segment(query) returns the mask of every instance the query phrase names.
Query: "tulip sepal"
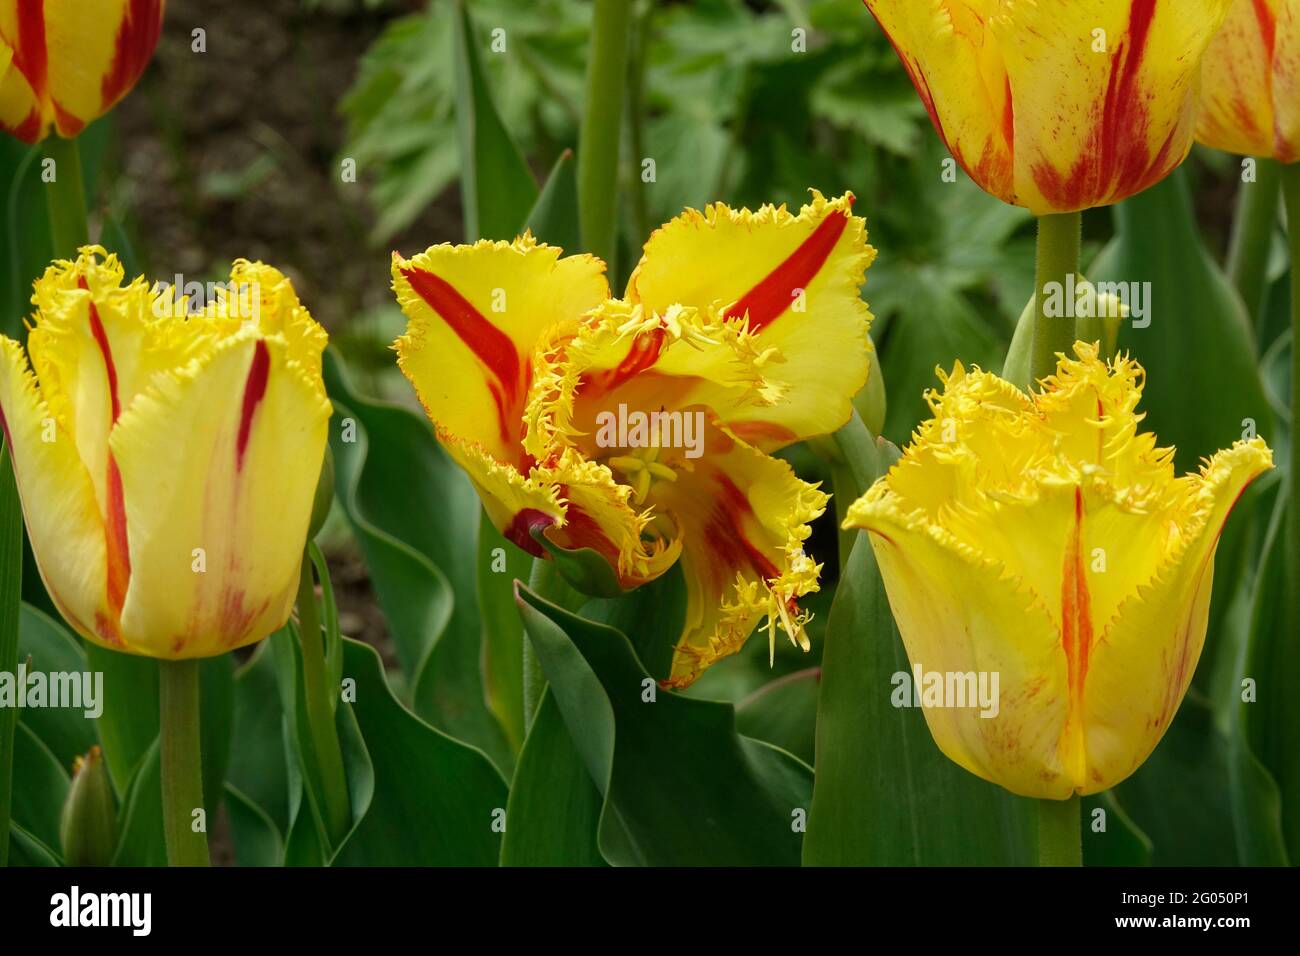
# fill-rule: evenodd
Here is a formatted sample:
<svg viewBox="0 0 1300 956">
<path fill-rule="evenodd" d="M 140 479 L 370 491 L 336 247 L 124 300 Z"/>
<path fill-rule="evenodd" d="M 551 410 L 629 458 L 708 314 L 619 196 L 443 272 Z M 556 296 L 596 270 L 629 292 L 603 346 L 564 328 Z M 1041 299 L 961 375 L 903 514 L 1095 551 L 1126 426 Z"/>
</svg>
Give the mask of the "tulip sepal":
<svg viewBox="0 0 1300 956">
<path fill-rule="evenodd" d="M 191 659 L 159 660 L 161 725 L 160 748 L 163 824 L 168 863 L 172 866 L 209 866 L 210 862 L 206 831 L 206 814 L 195 812 L 204 810 L 200 740 L 199 681 L 199 661 Z M 204 825 L 196 827 L 201 820 Z"/>
</svg>

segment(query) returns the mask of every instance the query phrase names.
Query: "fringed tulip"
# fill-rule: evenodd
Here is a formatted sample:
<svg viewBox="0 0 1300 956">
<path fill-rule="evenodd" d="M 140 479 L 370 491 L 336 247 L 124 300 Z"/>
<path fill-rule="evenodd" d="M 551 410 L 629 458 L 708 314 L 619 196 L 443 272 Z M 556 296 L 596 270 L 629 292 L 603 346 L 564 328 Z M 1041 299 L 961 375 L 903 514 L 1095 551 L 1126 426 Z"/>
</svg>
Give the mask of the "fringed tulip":
<svg viewBox="0 0 1300 956">
<path fill-rule="evenodd" d="M 797 216 L 782 207 L 734 211 L 719 203 L 681 216 L 654 232 L 622 298 L 610 300 L 603 262 L 587 255 L 568 256 L 525 236 L 514 241 L 435 247 L 410 260 L 394 258 L 394 287 L 410 325 L 396 346 L 401 368 L 413 384 L 445 447 L 475 482 L 490 518 L 509 538 L 534 555 L 597 553 L 624 589 L 656 578 L 681 557 L 688 589 L 687 617 L 666 684 L 685 687 L 713 662 L 738 650 L 762 619 L 807 649 L 799 598 L 817 589 L 819 567 L 803 549 L 811 520 L 822 513 L 828 497 L 771 453 L 804 438 L 834 431 L 850 417 L 852 399 L 868 378 L 868 310 L 858 291 L 874 252 L 866 243 L 864 222 L 851 214 L 851 195 L 829 201 L 817 194 Z"/>
<path fill-rule="evenodd" d="M 293 606 L 314 491 L 321 470 L 331 409 L 319 373 L 326 335 L 300 304 L 289 281 L 272 267 L 240 260 L 232 268 L 230 284 L 196 316 L 140 278 L 124 286 L 122 265 L 98 247 L 87 247 L 76 261 L 56 261 L 36 284 L 27 360 L 19 343 L 0 336 L 0 416 L 9 445 L 32 548 L 49 595 L 70 625 L 89 641 L 124 652 L 164 659 L 210 657 L 261 639 L 284 624 Z"/>
<path fill-rule="evenodd" d="M 1076 344 L 1077 359 L 1063 359 L 1041 391 L 1028 395 L 994 375 L 956 365 L 941 394 L 927 394 L 934 417 L 920 427 L 899 461 L 849 510 L 845 526 L 867 530 L 910 661 L 915 669 L 947 675 L 998 674 L 999 699 L 995 707 L 925 706 L 925 718 L 938 747 L 960 766 L 1019 795 L 1058 799 L 1106 790 L 1133 774 L 1160 741 L 1189 686 L 1206 634 L 1216 546 L 1229 513 L 1246 485 L 1271 466 L 1271 452 L 1260 438 L 1239 442 L 1206 462 L 1199 473 L 1175 477 L 1171 450 L 1158 448 L 1154 435 L 1138 432 L 1142 369 L 1126 357 L 1107 367 L 1093 345 Z"/>
</svg>

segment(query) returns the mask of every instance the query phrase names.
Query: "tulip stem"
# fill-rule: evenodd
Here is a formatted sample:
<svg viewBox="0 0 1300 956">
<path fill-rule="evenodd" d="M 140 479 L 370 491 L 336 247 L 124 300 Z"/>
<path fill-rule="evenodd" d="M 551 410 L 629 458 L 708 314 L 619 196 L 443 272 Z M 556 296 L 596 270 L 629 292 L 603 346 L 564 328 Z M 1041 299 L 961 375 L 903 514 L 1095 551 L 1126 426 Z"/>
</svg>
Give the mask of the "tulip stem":
<svg viewBox="0 0 1300 956">
<path fill-rule="evenodd" d="M 1035 315 L 1032 340 L 1030 386 L 1055 372 L 1058 352 L 1071 356 L 1075 338 L 1074 303 L 1065 301 L 1067 277 L 1078 274 L 1080 265 L 1082 217 L 1081 212 L 1045 215 L 1039 218 L 1035 281 Z M 1047 304 L 1053 295 L 1064 308 L 1062 315 L 1047 315 Z"/>
<path fill-rule="evenodd" d="M 199 662 L 192 660 L 160 660 L 160 763 L 162 787 L 162 812 L 168 863 L 172 866 L 209 866 L 209 852 L 205 827 L 195 832 L 195 811 L 204 809 L 200 733 L 200 699 Z"/>
<path fill-rule="evenodd" d="M 88 243 L 87 208 L 78 140 L 52 135 L 42 144 L 46 159 L 54 163 L 48 172 L 53 178 L 46 182 L 48 210 L 52 248 L 55 258 L 75 258 L 79 249 Z"/>
<path fill-rule="evenodd" d="M 630 0 L 594 0 L 591 41 L 586 78 L 586 107 L 581 121 L 577 170 L 580 231 L 584 251 L 612 263 L 615 247 L 621 120 L 627 76 L 627 62 L 629 42 Z"/>
<path fill-rule="evenodd" d="M 1252 323 L 1261 323 L 1260 308 L 1267 279 L 1269 255 L 1277 219 L 1282 166 L 1274 160 L 1260 159 L 1257 163 L 1256 182 L 1241 184 L 1229 251 L 1227 271 L 1247 307 Z"/>
<path fill-rule="evenodd" d="M 1082 865 L 1081 831 L 1081 804 L 1079 796 L 1075 795 L 1066 800 L 1041 799 L 1036 801 L 1038 805 L 1038 866 L 1043 867 L 1074 867 Z"/>
<path fill-rule="evenodd" d="M 346 836 L 351 821 L 351 812 L 341 748 L 325 675 L 326 671 L 323 639 L 316 601 L 312 562 L 309 550 L 304 552 L 297 600 L 300 644 L 302 660 L 304 695 L 313 748 L 321 777 L 323 809 L 331 845 L 337 848 Z"/>
</svg>

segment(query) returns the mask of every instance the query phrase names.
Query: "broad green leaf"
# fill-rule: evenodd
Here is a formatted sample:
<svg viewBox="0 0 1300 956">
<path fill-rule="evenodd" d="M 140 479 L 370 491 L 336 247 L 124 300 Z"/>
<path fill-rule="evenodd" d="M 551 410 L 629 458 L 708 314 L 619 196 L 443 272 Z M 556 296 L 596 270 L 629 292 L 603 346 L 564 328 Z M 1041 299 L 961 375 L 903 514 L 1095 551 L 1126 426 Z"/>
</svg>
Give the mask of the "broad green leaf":
<svg viewBox="0 0 1300 956">
<path fill-rule="evenodd" d="M 698 865 L 797 864 L 802 822 L 810 795 L 811 773 L 807 766 L 784 751 L 737 733 L 732 705 L 688 698 L 657 688 L 624 635 L 611 628 L 575 617 L 520 587 L 520 606 L 525 625 L 575 746 L 604 799 L 598 842 L 604 859 L 616 865 Z"/>
<path fill-rule="evenodd" d="M 456 72 L 456 112 L 461 161 L 461 196 L 466 237 L 470 242 L 480 238 L 512 239 L 519 231 L 524 219 L 538 197 L 538 188 L 521 153 L 506 129 L 496 108 L 480 63 L 480 45 L 463 0 L 456 0 L 456 24 L 453 30 L 453 56 Z"/>
<path fill-rule="evenodd" d="M 18 824 L 11 821 L 10 828 L 10 855 L 8 865 L 12 867 L 51 867 L 62 866 L 61 851 L 44 843 Z"/>
<path fill-rule="evenodd" d="M 1145 315 L 1123 323 L 1119 350 L 1130 352 L 1147 371 L 1142 406 L 1147 415 L 1143 426 L 1158 435 L 1160 445 L 1175 447 L 1179 472 L 1195 469 L 1202 459 L 1242 438 L 1249 418 L 1258 433 L 1268 439 L 1273 433 L 1273 415 L 1265 396 L 1257 366 L 1255 339 L 1239 296 L 1203 246 L 1195 221 L 1185 171 L 1180 170 L 1158 185 L 1115 206 L 1117 236 L 1086 272 L 1093 284 L 1108 282 L 1139 283 Z"/>
<path fill-rule="evenodd" d="M 507 828 L 502 843 L 501 864 L 508 866 L 604 866 L 597 843 L 602 798 L 570 737 L 552 691 L 546 689 L 518 761 L 510 789 L 507 811 Z"/>
<path fill-rule="evenodd" d="M 224 802 L 237 863 L 241 866 L 279 866 L 283 859 L 283 844 L 279 829 L 259 805 L 227 783 Z"/>
<path fill-rule="evenodd" d="M 236 672 L 234 687 L 234 718 L 227 793 L 234 789 L 245 800 L 254 804 L 268 817 L 281 835 L 287 831 L 289 822 L 289 788 L 285 749 L 283 741 L 284 712 L 276 682 L 274 657 L 269 640 L 261 643 L 250 660 Z"/>
<path fill-rule="evenodd" d="M 804 865 L 1028 865 L 1036 856 L 1036 818 L 1032 801 L 1017 797 L 965 771 L 943 755 L 933 741 L 920 709 L 892 706 L 892 675 L 910 670 L 867 535 L 861 534 L 841 575 L 825 639 L 816 734 L 816 781 L 803 857 Z"/>
<path fill-rule="evenodd" d="M 481 507 L 469 480 L 440 447 L 426 418 L 401 407 L 364 398 L 352 392 L 336 354 L 326 352 L 323 375 L 336 408 L 330 440 L 335 456 L 337 494 L 360 545 L 391 634 L 415 712 L 449 734 L 483 749 L 502 768 L 510 770 L 514 756 L 501 726 L 488 706 L 481 666 L 481 623 L 475 601 L 479 575 L 474 563 Z"/>
<path fill-rule="evenodd" d="M 577 184 L 574 158 L 571 150 L 565 150 L 556 162 L 533 207 L 527 218 L 525 225 L 541 241 L 572 253 L 580 249 Z"/>
<path fill-rule="evenodd" d="M 483 678 L 488 704 L 501 726 L 512 751 L 517 754 L 525 738 L 525 720 L 523 710 L 523 630 L 514 599 L 514 580 L 528 578 L 533 558 L 504 538 L 483 512 L 480 517 L 477 566 L 478 578 L 478 603 L 482 622 Z"/>
<path fill-rule="evenodd" d="M 1134 823 L 1118 802 L 1113 792 L 1108 790 L 1082 799 L 1082 813 L 1081 820 L 1083 860 L 1085 866 L 1146 866 L 1151 862 L 1152 842 Z"/>
<path fill-rule="evenodd" d="M 737 728 L 744 735 L 767 742 L 787 751 L 810 765 L 814 763 L 817 713 L 821 668 L 811 668 L 771 681 L 736 705 Z"/>
<path fill-rule="evenodd" d="M 118 825 L 119 841 L 112 866 L 167 866 L 166 847 L 162 821 L 162 800 L 159 749 L 156 738 L 142 756 L 134 772 L 125 785 L 119 807 Z M 208 814 L 209 835 L 216 816 L 215 811 Z"/>
<path fill-rule="evenodd" d="M 498 771 L 481 751 L 453 739 L 404 709 L 389 689 L 378 654 L 370 646 L 345 640 L 344 674 L 356 682 L 356 704 L 340 706 L 340 714 L 351 711 L 367 748 L 374 772 L 373 794 L 366 813 L 332 861 L 337 865 L 416 865 L 489 866 L 498 863 L 501 839 L 494 826 L 504 816 L 508 790 Z"/>
<path fill-rule="evenodd" d="M 79 643 L 61 624 L 39 610 L 25 604 L 21 607 L 19 646 L 19 660 L 31 659 L 30 670 L 45 673 L 62 673 L 81 674 L 87 671 L 85 655 Z M 98 741 L 93 720 L 85 716 L 87 706 L 78 708 L 33 708 L 23 712 L 22 720 L 51 750 L 63 766 L 70 767 L 77 757 L 83 755 Z"/>
<path fill-rule="evenodd" d="M 14 754 L 14 776 L 12 820 L 51 848 L 60 848 L 59 826 L 62 808 L 70 783 L 69 768 L 63 766 L 45 744 L 21 722 L 16 728 Z"/>
<path fill-rule="evenodd" d="M 19 656 L 23 550 L 23 518 L 6 439 L 0 449 L 0 672 L 17 679 Z M 0 709 L 0 867 L 7 862 L 12 808 L 16 741 L 15 732 L 18 716 L 16 708 L 4 707 Z"/>
</svg>

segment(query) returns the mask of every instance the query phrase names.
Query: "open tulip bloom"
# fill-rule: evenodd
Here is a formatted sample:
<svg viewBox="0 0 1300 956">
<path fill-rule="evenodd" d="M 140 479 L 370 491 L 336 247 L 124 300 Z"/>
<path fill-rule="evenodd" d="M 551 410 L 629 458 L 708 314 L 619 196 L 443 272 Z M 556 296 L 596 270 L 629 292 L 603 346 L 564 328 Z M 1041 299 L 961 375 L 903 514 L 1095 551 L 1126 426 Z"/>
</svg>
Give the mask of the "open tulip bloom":
<svg viewBox="0 0 1300 956">
<path fill-rule="evenodd" d="M 912 666 L 932 672 L 999 674 L 1000 702 L 994 717 L 975 709 L 926 707 L 924 716 L 941 751 L 963 767 L 1020 795 L 1058 799 L 1105 790 L 1126 778 L 1146 759 L 1168 728 L 1192 677 L 1205 638 L 1217 542 L 1228 515 L 1246 485 L 1273 464 L 1263 439 L 1244 440 L 1206 462 L 1199 473 L 1175 478 L 1171 449 L 1157 448 L 1155 436 L 1137 431 L 1143 370 L 1126 357 L 1107 367 L 1093 346 L 1081 342 L 1037 393 L 1026 394 L 992 374 L 957 366 L 943 379 L 944 391 L 927 395 L 934 417 L 920 427 L 899 461 L 848 512 L 846 527 L 867 529 Z"/>
<path fill-rule="evenodd" d="M 148 64 L 158 40 L 166 4 L 161 0 L 0 0 L 0 128 L 31 144 L 41 141 L 53 130 L 63 137 L 76 137 L 84 127 L 113 107 L 135 84 Z"/>
<path fill-rule="evenodd" d="M 75 262 L 57 261 L 37 283 L 28 346 L 31 368 L 19 343 L 0 336 L 0 407 L 32 548 L 51 599 L 69 624 L 87 640 L 112 649 L 166 660 L 213 656 L 261 639 L 284 624 L 292 608 L 315 487 L 321 470 L 331 409 L 320 376 L 320 356 L 327 336 L 300 304 L 287 278 L 271 267 L 239 260 L 231 271 L 231 285 L 198 315 L 141 279 L 124 285 L 122 264 L 98 247 L 87 247 Z"/>
<path fill-rule="evenodd" d="M 803 549 L 810 521 L 823 512 L 828 497 L 771 453 L 806 438 L 831 432 L 850 418 L 851 400 L 868 378 L 868 310 L 858 291 L 872 256 L 862 219 L 851 214 L 851 195 L 828 201 L 816 193 L 796 217 L 783 207 L 736 211 L 719 204 L 681 215 L 653 233 L 621 299 L 611 299 L 602 261 L 586 255 L 567 256 L 530 238 L 463 246 L 439 245 L 410 260 L 394 257 L 394 288 L 410 324 L 396 346 L 401 368 L 414 386 L 444 445 L 475 483 L 489 516 L 508 538 L 533 555 L 588 550 L 600 555 L 625 590 L 650 581 L 681 560 L 689 592 L 686 618 L 666 684 L 685 687 L 713 662 L 736 651 L 764 618 L 772 641 L 778 628 L 807 649 L 799 598 L 816 590 L 820 568 Z"/>
</svg>

